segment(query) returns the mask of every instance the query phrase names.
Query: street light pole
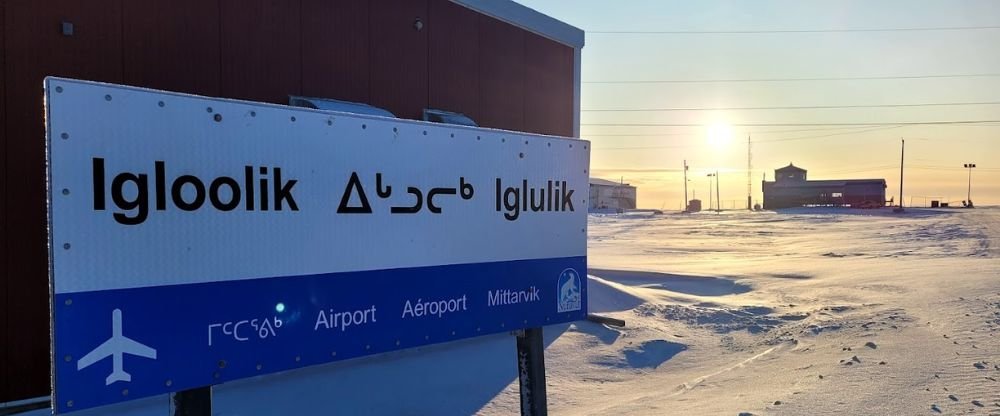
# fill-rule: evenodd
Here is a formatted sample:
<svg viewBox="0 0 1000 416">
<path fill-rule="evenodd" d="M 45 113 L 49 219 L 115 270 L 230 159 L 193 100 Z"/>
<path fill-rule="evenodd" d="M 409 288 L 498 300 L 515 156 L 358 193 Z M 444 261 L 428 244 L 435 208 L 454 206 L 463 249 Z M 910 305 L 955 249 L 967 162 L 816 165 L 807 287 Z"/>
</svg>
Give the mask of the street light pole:
<svg viewBox="0 0 1000 416">
<path fill-rule="evenodd" d="M 716 180 L 716 194 L 717 212 L 721 212 L 721 198 L 719 193 L 720 191 L 719 174 L 717 170 L 715 174 Z"/>
<path fill-rule="evenodd" d="M 712 181 L 711 177 L 715 176 L 713 175 L 715 174 L 710 173 L 706 175 L 711 179 L 709 179 L 710 189 L 708 194 L 710 199 L 708 207 L 709 210 L 713 209 L 712 208 Z"/>
<path fill-rule="evenodd" d="M 974 207 L 971 198 L 971 175 L 972 169 L 977 166 L 973 163 L 968 163 L 963 166 L 968 169 L 969 173 L 968 174 L 968 184 L 967 199 L 968 207 Z"/>
<path fill-rule="evenodd" d="M 684 206 L 683 212 L 689 212 L 690 210 L 688 194 L 688 180 L 687 178 L 688 166 L 685 159 L 684 162 L 684 182 L 685 194 L 683 206 Z"/>
<path fill-rule="evenodd" d="M 721 212 L 721 201 L 719 191 L 719 174 L 717 170 L 715 173 L 710 173 L 705 176 L 710 177 L 710 190 L 709 194 L 710 200 L 709 208 L 711 211 L 711 202 L 712 194 L 711 190 L 712 184 L 712 177 L 716 178 L 716 187 L 715 185 L 716 195 L 715 201 L 716 207 L 716 212 Z"/>
</svg>

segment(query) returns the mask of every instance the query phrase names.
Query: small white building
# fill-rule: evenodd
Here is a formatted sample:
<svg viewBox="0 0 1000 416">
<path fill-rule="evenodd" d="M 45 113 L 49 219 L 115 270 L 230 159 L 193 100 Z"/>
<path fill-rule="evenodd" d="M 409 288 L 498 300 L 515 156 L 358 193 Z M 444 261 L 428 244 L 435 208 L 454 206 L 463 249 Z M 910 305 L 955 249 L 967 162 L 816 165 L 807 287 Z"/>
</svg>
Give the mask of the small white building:
<svg viewBox="0 0 1000 416">
<path fill-rule="evenodd" d="M 590 178 L 589 183 L 589 212 L 606 212 L 620 213 L 632 209 L 636 209 L 636 187 L 622 182 L 617 182 L 596 178 Z"/>
</svg>

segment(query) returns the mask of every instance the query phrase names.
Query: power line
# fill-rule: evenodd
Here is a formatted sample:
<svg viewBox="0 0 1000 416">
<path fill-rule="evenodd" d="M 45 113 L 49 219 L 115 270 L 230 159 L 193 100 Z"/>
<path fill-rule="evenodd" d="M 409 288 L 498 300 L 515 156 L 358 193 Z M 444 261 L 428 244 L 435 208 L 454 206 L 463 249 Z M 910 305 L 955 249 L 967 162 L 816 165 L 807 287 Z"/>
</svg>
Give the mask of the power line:
<svg viewBox="0 0 1000 416">
<path fill-rule="evenodd" d="M 956 120 L 952 121 L 934 121 L 912 122 L 855 122 L 833 123 L 732 123 L 727 125 L 734 127 L 786 127 L 809 126 L 895 126 L 918 125 L 957 125 L 991 123 L 1000 123 L 1000 120 Z M 581 123 L 581 126 L 602 126 L 625 127 L 704 127 L 706 124 L 686 123 Z"/>
<path fill-rule="evenodd" d="M 814 135 L 797 137 L 757 140 L 753 140 L 754 144 L 790 141 L 815 139 L 842 135 L 859 134 L 876 131 L 888 130 L 903 127 L 901 126 L 887 126 L 855 131 L 843 132 L 819 135 Z M 643 146 L 621 147 L 608 147 L 596 148 L 593 150 L 643 150 L 662 149 L 685 148 L 692 147 L 695 145 L 671 145 L 669 146 Z"/>
<path fill-rule="evenodd" d="M 857 173 L 878 172 L 888 170 L 894 170 L 898 168 L 898 165 L 883 165 L 867 168 L 861 168 L 841 170 L 831 170 L 833 171 L 818 170 L 814 169 L 814 171 L 823 175 L 831 175 L 852 174 Z"/>
<path fill-rule="evenodd" d="M 822 170 L 814 169 L 812 170 L 824 175 L 833 175 L 870 172 L 876 172 L 888 170 L 898 170 L 899 166 L 898 164 L 896 165 L 885 165 L 842 170 Z M 905 169 L 926 170 L 964 171 L 966 169 L 961 166 L 946 166 L 924 165 L 907 165 Z M 1000 168 L 988 168 L 983 171 L 992 172 L 1000 172 Z"/>
<path fill-rule="evenodd" d="M 981 73 L 977 74 L 948 74 L 926 75 L 892 76 L 870 76 L 848 77 L 819 77 L 797 78 L 760 78 L 738 79 L 664 80 L 611 80 L 581 81 L 585 84 L 663 84 L 686 83 L 731 83 L 754 82 L 796 82 L 819 81 L 846 81 L 869 80 L 890 80 L 913 79 L 958 78 L 996 77 L 1000 76 L 1000 73 Z"/>
<path fill-rule="evenodd" d="M 586 31 L 586 34 L 617 35 L 625 34 L 660 35 L 689 35 L 712 34 L 777 34 L 788 33 L 792 34 L 811 33 L 850 33 L 873 32 L 909 32 L 932 31 L 956 31 L 979 30 L 991 30 L 1000 29 L 1000 26 L 959 26 L 955 27 L 925 27 L 903 28 L 851 28 L 829 29 L 789 29 L 767 30 L 732 30 L 710 31 L 641 31 L 637 30 L 615 31 Z"/>
<path fill-rule="evenodd" d="M 967 168 L 960 166 L 947 166 L 925 165 L 914 165 L 912 166 L 907 166 L 907 168 L 910 168 L 926 170 L 959 170 L 963 171 Z M 1000 168 L 977 168 L 977 170 L 992 172 L 1000 172 Z"/>
<path fill-rule="evenodd" d="M 889 130 L 903 127 L 898 125 L 894 125 L 890 126 L 880 127 L 855 131 L 844 132 L 827 134 L 786 138 L 781 138 L 766 140 L 756 140 L 755 143 L 763 143 L 778 142 L 802 140 L 829 137 L 843 135 L 858 134 L 876 131 Z"/>
<path fill-rule="evenodd" d="M 580 110 L 586 112 L 662 112 L 685 111 L 725 111 L 748 110 L 796 110 L 819 109 L 838 109 L 861 108 L 896 108 L 917 107 L 940 106 L 960 106 L 983 105 L 1000 105 L 999 101 L 992 101 L 988 102 L 964 102 L 930 103 L 894 104 L 875 104 L 833 105 L 791 106 L 740 107 L 699 107 L 649 108 L 639 108 L 627 109 L 623 108 L 613 109 L 586 109 Z"/>
<path fill-rule="evenodd" d="M 799 132 L 822 131 L 847 130 L 856 130 L 861 127 L 829 127 L 827 128 L 790 129 L 774 130 L 760 130 L 750 131 L 748 132 L 755 135 L 766 134 L 772 134 L 795 133 Z M 692 136 L 691 132 L 685 133 L 654 133 L 632 134 L 582 134 L 582 136 L 591 137 L 656 137 L 679 136 Z M 696 126 L 687 126 L 690 127 L 705 127 L 703 124 Z"/>
</svg>

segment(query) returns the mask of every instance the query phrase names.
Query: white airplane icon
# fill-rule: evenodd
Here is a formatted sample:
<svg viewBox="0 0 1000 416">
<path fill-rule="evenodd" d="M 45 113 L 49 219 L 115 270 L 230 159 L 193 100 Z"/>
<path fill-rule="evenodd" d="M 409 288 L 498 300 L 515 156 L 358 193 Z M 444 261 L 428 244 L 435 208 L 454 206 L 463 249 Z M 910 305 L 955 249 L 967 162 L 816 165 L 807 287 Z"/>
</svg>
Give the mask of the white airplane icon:
<svg viewBox="0 0 1000 416">
<path fill-rule="evenodd" d="M 112 337 L 81 358 L 77 364 L 77 369 L 81 370 L 109 356 L 113 356 L 113 371 L 106 379 L 106 386 L 118 381 L 131 382 L 131 376 L 123 370 L 123 355 L 128 354 L 156 360 L 156 350 L 122 335 L 122 314 L 120 309 L 113 309 L 113 332 Z"/>
</svg>

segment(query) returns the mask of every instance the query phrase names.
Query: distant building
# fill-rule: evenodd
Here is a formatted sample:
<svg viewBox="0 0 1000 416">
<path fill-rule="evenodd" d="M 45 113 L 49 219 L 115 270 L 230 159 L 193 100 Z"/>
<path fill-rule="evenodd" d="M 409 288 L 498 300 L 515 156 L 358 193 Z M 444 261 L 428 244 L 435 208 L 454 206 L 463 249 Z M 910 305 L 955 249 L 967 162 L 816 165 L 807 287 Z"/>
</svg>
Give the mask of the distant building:
<svg viewBox="0 0 1000 416">
<path fill-rule="evenodd" d="M 869 208 L 885 206 L 887 185 L 885 179 L 822 180 L 807 180 L 807 171 L 792 164 L 775 170 L 775 182 L 763 181 L 762 186 L 764 197 L 764 209 L 774 209 L 807 206 L 840 206 Z"/>
<path fill-rule="evenodd" d="M 590 194 L 589 199 L 589 212 L 623 212 L 629 209 L 636 209 L 636 187 L 632 186 L 627 183 L 622 183 L 596 178 L 590 178 L 589 187 Z"/>
<path fill-rule="evenodd" d="M 689 201 L 686 212 L 700 212 L 702 209 L 702 201 L 699 199 L 693 199 Z"/>
</svg>

